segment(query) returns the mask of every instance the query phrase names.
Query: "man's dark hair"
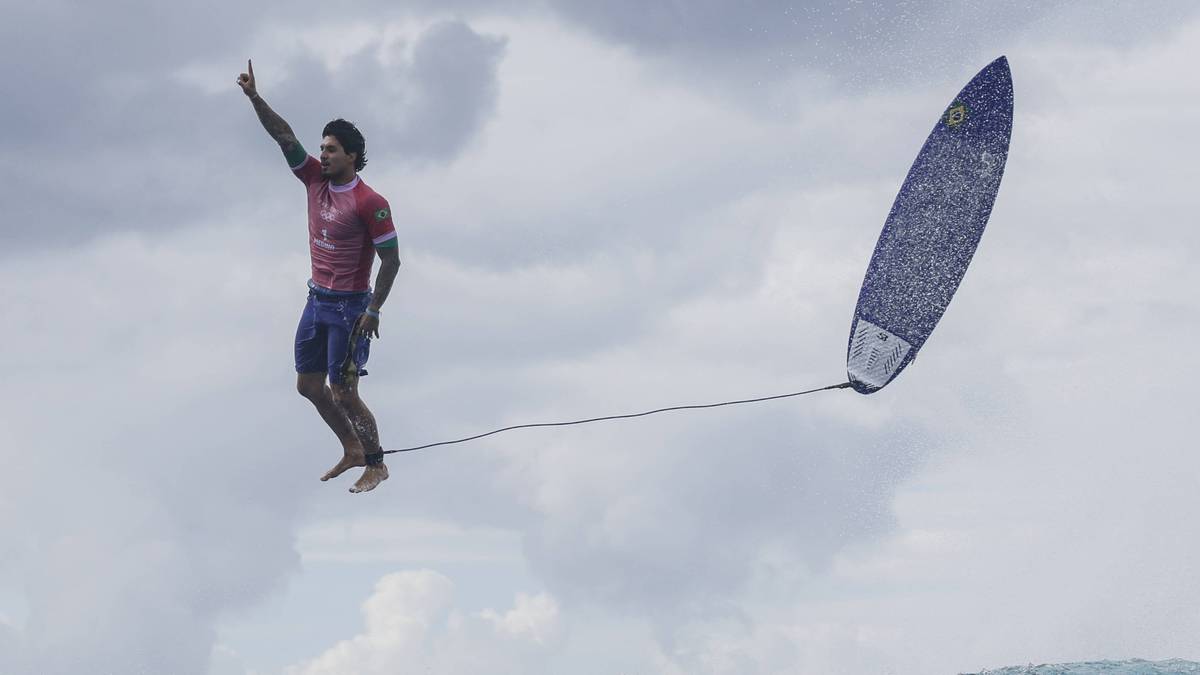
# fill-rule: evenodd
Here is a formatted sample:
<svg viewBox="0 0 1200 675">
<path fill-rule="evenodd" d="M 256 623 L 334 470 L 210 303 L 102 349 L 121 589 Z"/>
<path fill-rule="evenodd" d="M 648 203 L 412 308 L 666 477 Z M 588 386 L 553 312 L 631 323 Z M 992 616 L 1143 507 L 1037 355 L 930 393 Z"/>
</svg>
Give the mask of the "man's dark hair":
<svg viewBox="0 0 1200 675">
<path fill-rule="evenodd" d="M 333 136 L 337 139 L 346 153 L 357 153 L 355 165 L 356 171 L 362 171 L 367 162 L 365 147 L 365 140 L 361 132 L 350 122 L 344 119 L 338 118 L 326 124 L 322 132 L 322 137 Z"/>
</svg>

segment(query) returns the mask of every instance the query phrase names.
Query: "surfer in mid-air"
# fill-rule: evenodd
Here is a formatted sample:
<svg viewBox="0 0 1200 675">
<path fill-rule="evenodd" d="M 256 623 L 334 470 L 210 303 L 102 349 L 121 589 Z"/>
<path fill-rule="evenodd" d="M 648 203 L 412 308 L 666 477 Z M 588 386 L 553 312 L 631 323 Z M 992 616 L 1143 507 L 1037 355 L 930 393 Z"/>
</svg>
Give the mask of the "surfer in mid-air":
<svg viewBox="0 0 1200 675">
<path fill-rule="evenodd" d="M 370 491 L 388 478 L 375 418 L 359 396 L 358 381 L 368 357 L 371 337 L 379 337 L 380 314 L 400 266 L 397 237 L 388 203 L 357 176 L 366 164 L 365 139 L 354 125 L 342 119 L 332 121 L 323 128 L 319 160 L 307 154 L 288 125 L 258 94 L 252 64 L 235 80 L 250 101 L 266 131 L 278 143 L 292 171 L 307 189 L 309 241 L 312 269 L 307 302 L 298 325 L 295 342 L 295 362 L 298 392 L 310 401 L 343 445 L 343 458 L 320 479 L 324 482 L 354 467 L 366 467 L 350 492 Z M 375 254 L 382 260 L 373 291 L 368 283 Z"/>
</svg>

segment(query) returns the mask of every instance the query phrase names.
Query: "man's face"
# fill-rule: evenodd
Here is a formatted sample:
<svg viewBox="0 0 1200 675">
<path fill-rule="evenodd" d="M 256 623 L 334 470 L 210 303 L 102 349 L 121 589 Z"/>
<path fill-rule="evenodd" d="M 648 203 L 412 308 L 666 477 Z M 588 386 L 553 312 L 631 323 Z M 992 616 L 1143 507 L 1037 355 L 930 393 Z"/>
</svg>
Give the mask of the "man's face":
<svg viewBox="0 0 1200 675">
<path fill-rule="evenodd" d="M 355 154 L 347 154 L 335 136 L 324 136 L 320 148 L 320 158 L 322 176 L 334 176 L 343 175 L 353 171 L 356 158 Z"/>
</svg>

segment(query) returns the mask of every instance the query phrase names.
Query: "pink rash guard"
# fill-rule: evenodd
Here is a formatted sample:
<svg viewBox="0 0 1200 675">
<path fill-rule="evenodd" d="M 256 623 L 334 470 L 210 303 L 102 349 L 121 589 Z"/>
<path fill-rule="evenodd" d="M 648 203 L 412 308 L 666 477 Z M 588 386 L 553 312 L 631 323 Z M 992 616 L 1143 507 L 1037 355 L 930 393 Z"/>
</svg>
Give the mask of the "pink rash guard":
<svg viewBox="0 0 1200 675">
<path fill-rule="evenodd" d="M 347 185 L 334 185 L 322 176 L 319 161 L 307 153 L 302 163 L 292 167 L 292 171 L 307 186 L 309 233 L 313 283 L 325 288 L 341 292 L 363 292 L 369 289 L 371 271 L 376 248 L 395 247 L 398 243 L 388 202 L 357 176 Z"/>
</svg>

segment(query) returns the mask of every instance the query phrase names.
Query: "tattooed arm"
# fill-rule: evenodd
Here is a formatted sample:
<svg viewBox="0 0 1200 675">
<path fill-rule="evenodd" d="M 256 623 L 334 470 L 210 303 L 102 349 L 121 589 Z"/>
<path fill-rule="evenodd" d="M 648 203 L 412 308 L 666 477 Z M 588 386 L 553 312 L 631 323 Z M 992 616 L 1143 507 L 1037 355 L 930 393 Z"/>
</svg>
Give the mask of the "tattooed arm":
<svg viewBox="0 0 1200 675">
<path fill-rule="evenodd" d="M 303 150 L 297 140 L 293 131 L 286 121 L 273 111 L 257 92 L 252 63 L 248 60 L 248 73 L 241 73 L 236 81 L 245 94 L 249 97 L 262 124 L 271 137 L 277 142 L 290 161 L 297 158 L 303 159 Z"/>
<path fill-rule="evenodd" d="M 398 247 L 394 244 L 375 248 L 381 261 L 381 265 L 376 277 L 374 290 L 368 310 L 359 317 L 355 330 L 363 334 L 379 337 L 380 309 L 389 295 L 401 264 Z"/>
</svg>

